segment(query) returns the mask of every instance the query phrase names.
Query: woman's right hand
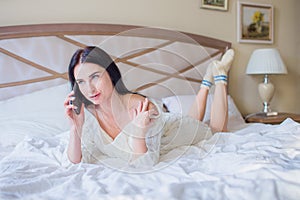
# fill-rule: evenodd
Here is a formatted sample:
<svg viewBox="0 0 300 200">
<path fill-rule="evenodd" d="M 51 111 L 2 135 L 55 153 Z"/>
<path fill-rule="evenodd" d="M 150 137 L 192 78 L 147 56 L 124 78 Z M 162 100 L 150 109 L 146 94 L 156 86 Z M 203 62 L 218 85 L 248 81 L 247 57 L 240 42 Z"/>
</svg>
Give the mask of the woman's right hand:
<svg viewBox="0 0 300 200">
<path fill-rule="evenodd" d="M 74 105 L 69 103 L 71 102 L 69 101 L 74 101 L 75 97 L 74 96 L 74 91 L 71 91 L 67 96 L 64 102 L 65 112 L 66 116 L 67 116 L 71 123 L 72 128 L 76 129 L 77 130 L 81 130 L 84 123 L 84 105 L 83 103 L 80 109 L 80 114 L 77 115 L 74 110 L 78 108 Z"/>
</svg>

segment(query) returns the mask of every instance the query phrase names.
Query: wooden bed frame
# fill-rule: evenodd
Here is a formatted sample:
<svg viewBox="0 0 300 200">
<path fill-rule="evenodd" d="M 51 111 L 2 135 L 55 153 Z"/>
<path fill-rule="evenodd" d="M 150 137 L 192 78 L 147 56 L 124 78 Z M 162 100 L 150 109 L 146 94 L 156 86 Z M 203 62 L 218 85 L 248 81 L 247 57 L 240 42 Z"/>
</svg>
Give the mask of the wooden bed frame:
<svg viewBox="0 0 300 200">
<path fill-rule="evenodd" d="M 127 73 L 130 66 L 139 70 L 135 73 L 139 74 L 146 71 L 156 78 L 151 81 L 146 81 L 130 86 L 130 90 L 140 91 L 144 91 L 148 90 L 150 95 L 157 96 L 157 92 L 151 91 L 148 89 L 154 86 L 164 84 L 172 79 L 191 82 L 193 88 L 199 86 L 205 71 L 204 68 L 211 59 L 219 58 L 227 49 L 231 47 L 231 43 L 221 40 L 200 35 L 163 29 L 128 25 L 104 24 L 49 24 L 27 25 L 0 27 L 0 69 L 1 73 L 0 84 L 0 100 L 7 99 L 22 94 L 35 91 L 53 85 L 61 84 L 67 82 L 67 65 L 75 49 L 87 46 L 90 40 L 89 35 L 94 41 L 94 46 L 100 40 L 101 42 L 105 41 L 103 47 L 108 46 L 113 47 L 113 51 L 117 51 L 118 45 L 113 45 L 117 40 L 133 46 L 131 50 L 117 55 L 108 51 L 118 65 L 126 65 L 127 71 L 122 72 Z M 168 59 L 163 58 L 160 60 L 155 59 L 164 56 L 155 56 L 158 50 L 165 54 L 176 54 L 181 55 L 180 50 L 172 52 L 180 45 L 190 48 L 186 56 L 184 55 L 179 59 L 183 60 L 192 55 L 193 49 L 197 48 L 202 55 L 197 58 L 197 54 L 191 57 L 198 59 L 188 60 L 184 66 L 179 61 L 177 66 L 173 70 L 161 69 L 162 65 L 174 65 L 175 60 L 167 55 Z M 181 94 L 188 93 L 184 87 L 158 96 L 166 96 L 177 91 Z M 41 54 L 46 55 L 47 63 L 40 62 L 41 58 L 34 58 L 34 56 L 41 57 Z M 33 70 L 35 75 L 31 78 L 29 72 L 25 70 L 29 67 Z M 198 65 L 201 68 L 200 73 L 196 75 L 193 71 Z M 125 81 L 130 83 L 130 79 L 137 76 L 131 74 Z M 181 85 L 181 83 L 171 82 L 166 87 L 172 85 Z M 154 63 L 161 65 L 159 67 L 149 67 L 149 62 L 151 66 Z M 144 61 L 137 62 L 140 58 L 149 56 Z M 139 38 L 139 46 L 135 47 L 136 38 Z M 167 59 L 171 60 L 170 64 L 166 64 Z M 51 61 L 55 61 L 59 58 L 59 64 Z M 150 63 L 151 57 L 156 61 Z M 120 44 L 120 48 L 126 45 Z M 19 76 L 12 75 L 21 73 Z M 114 36 L 115 40 L 110 39 Z M 143 77 L 149 77 L 147 74 Z"/>
</svg>

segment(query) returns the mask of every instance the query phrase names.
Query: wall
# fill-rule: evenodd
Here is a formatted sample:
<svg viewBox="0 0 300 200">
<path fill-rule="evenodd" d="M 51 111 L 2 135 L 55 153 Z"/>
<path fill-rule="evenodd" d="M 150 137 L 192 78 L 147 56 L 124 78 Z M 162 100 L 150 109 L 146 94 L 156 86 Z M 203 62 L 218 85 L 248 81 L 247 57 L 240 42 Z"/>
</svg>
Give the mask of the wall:
<svg viewBox="0 0 300 200">
<path fill-rule="evenodd" d="M 257 109 L 257 105 L 259 105 L 260 99 L 257 92 L 257 84 L 262 81 L 263 76 L 254 76 L 244 75 L 242 70 L 244 70 L 252 50 L 256 48 L 273 47 L 278 48 L 288 69 L 288 75 L 281 75 L 271 76 L 271 80 L 274 84 L 276 89 L 275 94 L 271 103 L 273 109 L 279 111 L 283 111 L 300 113 L 300 107 L 297 103 L 299 96 L 300 79 L 299 78 L 299 63 L 297 53 L 297 48 L 296 41 L 300 39 L 297 36 L 299 32 L 299 26 L 296 25 L 297 21 L 297 8 L 299 11 L 299 3 L 297 0 L 293 1 L 260 1 L 256 0 L 255 2 L 273 4 L 274 8 L 275 23 L 274 28 L 275 26 L 274 37 L 275 41 L 273 45 L 264 45 L 234 44 L 235 48 L 239 50 L 240 55 L 236 61 L 241 68 L 235 69 L 239 75 L 234 77 L 237 78 L 236 83 L 240 83 L 244 82 L 243 86 L 234 85 L 230 88 L 234 91 L 235 98 L 240 106 L 243 113 L 253 112 Z M 240 104 L 241 101 L 243 105 Z"/>
<path fill-rule="evenodd" d="M 31 0 L 9 0 L 4 1 L 0 1 L 0 26 L 27 24 L 78 22 L 101 23 L 127 24 L 157 27 L 162 27 L 205 35 L 218 38 L 232 42 L 233 47 L 236 51 L 236 57 L 230 75 L 229 91 L 235 100 L 238 107 L 244 115 L 254 112 L 260 111 L 262 107 L 257 90 L 257 84 L 262 81 L 262 77 L 245 75 L 245 70 L 247 63 L 252 51 L 257 48 L 272 47 L 278 48 L 288 68 L 289 75 L 284 75 L 272 76 L 271 79 L 277 88 L 273 99 L 271 103 L 274 110 L 280 111 L 300 113 L 300 106 L 297 105 L 297 101 L 300 97 L 299 91 L 300 91 L 300 56 L 299 38 L 296 34 L 300 32 L 299 23 L 299 13 L 300 5 L 299 0 L 291 0 L 285 1 L 275 0 L 244 0 L 247 2 L 253 2 L 271 4 L 275 7 L 275 40 L 274 44 L 270 45 L 245 44 L 237 43 L 237 24 L 236 20 L 237 16 L 237 0 L 229 0 L 229 10 L 226 12 L 200 9 L 200 0 L 128 0 L 66 0 L 62 1 L 56 0 L 49 1 Z"/>
<path fill-rule="evenodd" d="M 300 78 L 300 39 L 299 35 L 300 31 L 300 22 L 299 20 L 295 20 L 296 34 L 296 51 L 295 49 L 296 54 L 297 62 L 295 66 L 297 66 L 294 68 L 298 69 L 297 76 L 297 80 L 298 80 L 297 84 L 297 88 L 296 93 L 297 91 L 297 96 L 296 96 L 299 101 L 300 97 L 300 82 L 299 84 Z M 296 5 L 294 9 L 294 11 L 296 14 L 295 19 L 300 19 L 300 14 L 299 10 L 300 6 L 300 1 L 296 1 Z M 299 105 L 300 104 L 296 105 L 298 107 L 297 111 L 299 112 Z"/>
</svg>

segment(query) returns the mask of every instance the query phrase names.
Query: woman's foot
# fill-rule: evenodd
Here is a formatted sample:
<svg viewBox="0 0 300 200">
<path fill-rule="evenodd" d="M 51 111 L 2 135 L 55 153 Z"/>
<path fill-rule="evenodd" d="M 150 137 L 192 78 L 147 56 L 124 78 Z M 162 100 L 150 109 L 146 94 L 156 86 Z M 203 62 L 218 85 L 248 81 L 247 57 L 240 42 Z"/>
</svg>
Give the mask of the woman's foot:
<svg viewBox="0 0 300 200">
<path fill-rule="evenodd" d="M 234 59 L 234 51 L 233 49 L 229 49 L 229 51 L 228 49 L 222 57 L 221 62 L 221 63 L 228 74 L 228 72 Z"/>
<path fill-rule="evenodd" d="M 213 63 L 210 63 L 210 64 L 207 68 L 206 72 L 204 76 L 201 84 L 201 88 L 203 88 L 210 89 L 213 84 L 213 77 L 212 68 Z"/>
<path fill-rule="evenodd" d="M 228 49 L 222 57 L 220 61 L 218 61 L 216 60 L 211 62 L 207 68 L 205 76 L 204 76 L 201 84 L 201 88 L 203 88 L 210 89 L 214 82 L 214 81 L 217 83 L 223 83 L 227 84 L 227 75 L 233 61 L 234 57 L 234 50 L 232 49 Z"/>
<path fill-rule="evenodd" d="M 221 83 L 226 84 L 227 84 L 227 80 L 228 72 L 230 68 L 234 58 L 234 53 L 233 49 L 228 49 L 222 57 L 221 61 L 213 61 L 213 66 L 212 71 L 215 84 Z"/>
</svg>

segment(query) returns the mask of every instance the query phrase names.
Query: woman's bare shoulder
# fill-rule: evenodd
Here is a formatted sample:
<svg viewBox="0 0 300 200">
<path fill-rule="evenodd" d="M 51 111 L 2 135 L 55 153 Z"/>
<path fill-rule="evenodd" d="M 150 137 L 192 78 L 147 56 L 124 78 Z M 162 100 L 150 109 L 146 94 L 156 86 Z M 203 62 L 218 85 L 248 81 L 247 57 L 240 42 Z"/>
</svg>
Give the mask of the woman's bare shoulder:
<svg viewBox="0 0 300 200">
<path fill-rule="evenodd" d="M 144 101 L 146 97 L 143 96 L 138 94 L 128 94 L 131 95 L 127 97 L 129 97 L 129 102 L 128 100 L 129 106 L 129 107 L 134 108 L 138 106 L 140 102 Z M 150 101 L 149 102 L 148 109 L 146 110 L 155 109 L 155 105 Z"/>
<path fill-rule="evenodd" d="M 127 94 L 127 97 L 128 101 L 127 99 L 129 106 L 130 107 L 134 107 L 138 106 L 138 105 L 140 102 L 145 100 L 145 97 L 141 95 L 137 94 Z"/>
</svg>

